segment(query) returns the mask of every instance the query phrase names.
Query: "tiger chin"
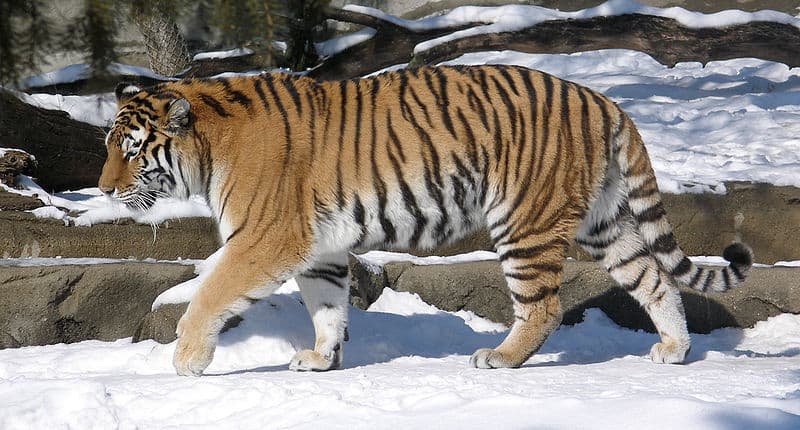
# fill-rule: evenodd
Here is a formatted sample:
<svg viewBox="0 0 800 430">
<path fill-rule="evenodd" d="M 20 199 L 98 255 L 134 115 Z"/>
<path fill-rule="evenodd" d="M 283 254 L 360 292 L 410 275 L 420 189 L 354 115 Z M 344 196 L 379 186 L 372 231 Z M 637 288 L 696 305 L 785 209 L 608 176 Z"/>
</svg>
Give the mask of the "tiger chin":
<svg viewBox="0 0 800 430">
<path fill-rule="evenodd" d="M 426 248 L 453 241 L 483 227 L 490 234 L 513 301 L 514 321 L 502 344 L 474 352 L 469 365 L 479 368 L 519 367 L 536 351 L 562 319 L 558 291 L 566 249 L 573 239 L 606 268 L 613 279 L 644 307 L 662 338 L 650 349 L 653 362 L 682 363 L 691 345 L 678 285 L 705 291 L 723 291 L 743 283 L 754 258 L 749 247 L 737 241 L 723 251 L 730 265 L 713 269 L 696 267 L 682 252 L 672 234 L 644 144 L 632 121 L 613 103 L 597 92 L 540 72 L 513 66 L 457 66 L 408 69 L 362 79 L 328 82 L 281 74 L 168 82 L 144 89 L 126 83 L 117 87 L 119 111 L 106 140 L 108 154 L 98 188 L 134 208 L 146 210 L 157 197 L 203 195 L 215 216 L 223 249 L 219 262 L 198 290 L 178 325 L 174 364 L 179 375 L 201 375 L 212 360 L 217 339 L 224 322 L 294 277 L 315 327 L 315 347 L 297 353 L 289 364 L 290 369 L 322 371 L 341 367 L 348 308 L 348 253 L 383 247 Z"/>
</svg>

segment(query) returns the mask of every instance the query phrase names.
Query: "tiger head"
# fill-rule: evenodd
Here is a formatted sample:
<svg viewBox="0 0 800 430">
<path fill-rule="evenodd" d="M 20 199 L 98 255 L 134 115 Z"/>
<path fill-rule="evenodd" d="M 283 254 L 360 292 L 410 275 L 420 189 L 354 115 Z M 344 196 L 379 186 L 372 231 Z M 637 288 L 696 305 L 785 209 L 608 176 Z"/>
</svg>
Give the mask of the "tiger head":
<svg viewBox="0 0 800 430">
<path fill-rule="evenodd" d="M 143 90 L 134 85 L 122 83 L 117 86 L 116 93 L 119 109 L 113 125 L 106 138 L 107 157 L 98 184 L 99 189 L 105 194 L 117 199 L 133 209 L 146 210 L 152 206 L 156 198 L 170 196 L 187 198 L 191 192 L 186 175 L 177 165 L 182 162 L 180 147 L 191 139 L 190 114 L 190 104 L 186 99 Z"/>
</svg>

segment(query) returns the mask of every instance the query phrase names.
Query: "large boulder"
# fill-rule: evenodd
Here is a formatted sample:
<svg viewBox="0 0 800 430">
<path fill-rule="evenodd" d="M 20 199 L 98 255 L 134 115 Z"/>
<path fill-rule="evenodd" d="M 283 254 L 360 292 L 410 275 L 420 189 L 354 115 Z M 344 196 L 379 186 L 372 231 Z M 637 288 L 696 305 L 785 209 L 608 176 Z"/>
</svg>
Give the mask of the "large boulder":
<svg viewBox="0 0 800 430">
<path fill-rule="evenodd" d="M 121 263 L 27 267 L 0 267 L 0 348 L 75 342 L 89 339 L 112 340 L 132 336 L 138 327 L 142 318 L 149 312 L 152 302 L 159 294 L 177 283 L 184 281 L 194 276 L 194 266 L 188 265 L 127 262 Z"/>
</svg>

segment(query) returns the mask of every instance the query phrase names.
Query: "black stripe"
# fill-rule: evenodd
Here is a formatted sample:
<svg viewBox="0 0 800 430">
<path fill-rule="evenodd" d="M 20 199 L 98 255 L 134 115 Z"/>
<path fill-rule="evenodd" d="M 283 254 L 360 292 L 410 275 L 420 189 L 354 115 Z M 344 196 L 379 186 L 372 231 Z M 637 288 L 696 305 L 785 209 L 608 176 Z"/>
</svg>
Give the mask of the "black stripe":
<svg viewBox="0 0 800 430">
<path fill-rule="evenodd" d="M 302 106 L 300 96 L 294 84 L 294 78 L 290 77 L 285 78 L 281 81 L 289 94 L 292 100 L 298 115 L 302 115 Z"/>
<path fill-rule="evenodd" d="M 717 273 L 713 270 L 708 270 L 708 274 L 701 291 L 704 292 L 706 291 L 713 281 Z"/>
<path fill-rule="evenodd" d="M 289 120 L 287 116 L 287 112 L 283 105 L 280 98 L 277 93 L 273 81 L 274 77 L 270 74 L 264 74 L 262 77 L 274 101 L 276 107 L 281 114 L 284 125 L 284 143 L 285 147 L 284 164 L 288 163 L 291 150 L 291 136 Z"/>
<path fill-rule="evenodd" d="M 441 190 L 434 181 L 432 177 L 432 173 L 426 162 L 423 167 L 424 169 L 424 174 L 425 186 L 428 193 L 435 201 L 440 215 L 440 219 L 435 228 L 435 236 L 437 241 L 443 241 L 446 237 L 446 228 L 449 221 L 449 217 L 444 204 L 444 198 Z"/>
<path fill-rule="evenodd" d="M 672 231 L 667 233 L 663 234 L 654 240 L 650 247 L 651 250 L 656 253 L 668 254 L 674 252 L 677 248 L 677 244 L 675 240 Z"/>
<path fill-rule="evenodd" d="M 211 96 L 206 94 L 199 94 L 198 96 L 200 100 L 210 107 L 220 116 L 225 117 L 229 117 L 231 116 L 222 106 L 218 101 Z"/>
<path fill-rule="evenodd" d="M 499 255 L 499 261 L 504 261 L 510 258 L 521 259 L 530 258 L 538 256 L 543 252 L 553 249 L 557 246 L 565 247 L 568 243 L 566 240 L 556 237 L 542 244 L 532 246 L 523 248 L 514 248 Z"/>
<path fill-rule="evenodd" d="M 739 268 L 735 265 L 730 265 L 729 267 L 740 283 L 741 282 L 745 280 L 745 276 L 740 272 Z"/>
<path fill-rule="evenodd" d="M 354 218 L 355 222 L 359 225 L 360 231 L 358 242 L 360 243 L 366 233 L 365 210 L 363 205 L 358 195 L 355 196 L 354 213 Z"/>
<path fill-rule="evenodd" d="M 632 291 L 636 290 L 642 281 L 644 276 L 647 271 L 647 268 L 644 268 L 638 276 L 634 281 L 633 283 L 629 284 L 620 284 L 621 287 L 627 291 Z"/>
<path fill-rule="evenodd" d="M 650 197 L 658 193 L 658 189 L 655 184 L 656 180 L 655 177 L 650 177 L 637 187 L 629 191 L 628 194 L 629 198 L 643 198 Z"/>
<path fill-rule="evenodd" d="M 308 269 L 307 273 L 310 273 L 319 275 L 323 274 L 328 275 L 333 277 L 342 278 L 348 276 L 348 266 L 331 263 L 325 263 L 325 267 L 320 268 L 314 267 Z"/>
<path fill-rule="evenodd" d="M 411 95 L 414 101 L 421 109 L 425 117 L 428 124 L 432 127 L 433 125 L 428 109 L 426 104 L 421 101 L 413 87 L 410 87 L 408 91 Z"/>
<path fill-rule="evenodd" d="M 300 276 L 313 279 L 320 279 L 328 282 L 342 289 L 346 287 L 342 279 L 331 276 L 326 274 L 322 274 L 312 273 L 310 268 L 310 270 Z"/>
<path fill-rule="evenodd" d="M 354 156 L 356 175 L 359 175 L 360 145 L 362 116 L 363 105 L 362 92 L 357 82 L 355 82 L 356 104 L 355 126 L 354 143 Z M 374 124 L 374 117 L 373 120 L 373 131 L 372 135 L 374 140 L 375 133 Z M 373 85 L 377 81 L 373 80 Z"/>
<path fill-rule="evenodd" d="M 555 293 L 557 289 L 553 290 L 544 288 L 541 288 L 536 294 L 532 295 L 526 295 L 517 293 L 512 291 L 512 296 L 514 300 L 518 303 L 523 304 L 527 304 L 540 301 L 546 297 Z"/>
<path fill-rule="evenodd" d="M 400 157 L 400 160 L 405 163 L 406 159 L 404 152 L 402 148 L 400 140 L 395 131 L 394 127 L 389 110 L 387 110 L 386 113 L 387 130 L 389 135 L 390 141 L 392 142 Z"/>
<path fill-rule="evenodd" d="M 645 248 L 640 249 L 632 255 L 629 256 L 612 265 L 607 270 L 610 271 L 620 268 L 629 264 L 641 258 L 649 255 L 649 251 Z"/>
<path fill-rule="evenodd" d="M 641 224 L 650 222 L 654 222 L 660 219 L 666 215 L 666 212 L 663 206 L 662 202 L 658 202 L 658 203 L 637 214 L 635 212 L 634 217 L 638 224 Z"/>
<path fill-rule="evenodd" d="M 405 206 L 408 211 L 415 219 L 415 228 L 410 241 L 409 247 L 416 248 L 420 238 L 424 231 L 427 224 L 427 220 L 420 208 L 412 191 L 404 179 L 399 162 L 393 154 L 389 151 L 388 155 L 400 185 L 401 195 Z"/>
<path fill-rule="evenodd" d="M 561 271 L 564 265 L 561 262 L 551 263 L 534 262 L 518 266 L 513 267 L 514 270 L 518 272 L 532 269 L 536 271 L 543 272 L 557 273 Z"/>
<path fill-rule="evenodd" d="M 270 113 L 270 107 L 263 90 L 261 86 L 263 81 L 257 78 L 254 82 L 254 89 L 259 97 L 266 112 L 266 113 Z"/>
<path fill-rule="evenodd" d="M 696 272 L 695 274 L 689 282 L 689 286 L 693 288 L 695 288 L 697 283 L 703 272 L 705 272 L 705 269 L 702 269 L 698 267 Z"/>
<path fill-rule="evenodd" d="M 478 169 L 477 143 L 474 132 L 469 122 L 464 115 L 460 107 L 458 107 L 456 111 L 457 117 L 467 134 L 466 141 L 467 154 L 472 167 L 476 172 Z"/>
<path fill-rule="evenodd" d="M 240 91 L 232 89 L 231 85 L 229 81 L 225 79 L 218 79 L 217 81 L 222 85 L 225 93 L 225 97 L 228 102 L 236 103 L 248 109 L 252 103 L 251 99 L 244 94 Z"/>
<path fill-rule="evenodd" d="M 688 257 L 684 256 L 677 266 L 672 270 L 670 274 L 674 277 L 680 277 L 688 273 L 692 266 L 692 264 Z"/>
<path fill-rule="evenodd" d="M 725 290 L 727 290 L 731 288 L 731 282 L 729 272 L 728 270 L 723 269 L 722 271 L 723 279 L 725 286 Z"/>
<path fill-rule="evenodd" d="M 457 138 L 456 132 L 453 125 L 449 110 L 449 100 L 446 85 L 446 78 L 440 69 L 436 68 L 432 69 L 438 80 L 439 88 L 439 93 L 437 99 L 438 107 L 441 113 L 443 123 L 451 135 L 455 138 Z"/>
<path fill-rule="evenodd" d="M 656 282 L 652 289 L 650 293 L 651 295 L 655 293 L 662 282 L 660 274 L 659 274 L 656 279 Z"/>
</svg>

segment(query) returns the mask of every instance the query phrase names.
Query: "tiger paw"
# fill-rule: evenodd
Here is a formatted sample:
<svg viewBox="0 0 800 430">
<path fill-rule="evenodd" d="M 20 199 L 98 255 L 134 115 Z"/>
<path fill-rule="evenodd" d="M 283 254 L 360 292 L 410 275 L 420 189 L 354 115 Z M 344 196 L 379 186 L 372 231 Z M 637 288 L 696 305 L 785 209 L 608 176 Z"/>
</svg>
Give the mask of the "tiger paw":
<svg viewBox="0 0 800 430">
<path fill-rule="evenodd" d="M 485 348 L 476 351 L 472 356 L 470 360 L 470 367 L 485 369 L 498 368 L 512 368 L 519 367 L 520 364 L 508 359 L 501 353 L 493 349 Z"/>
<path fill-rule="evenodd" d="M 290 362 L 289 369 L 295 371 L 325 371 L 340 368 L 341 360 L 336 352 L 332 352 L 327 356 L 325 356 L 316 351 L 310 350 L 303 350 L 296 353 Z"/>
<path fill-rule="evenodd" d="M 686 343 L 671 341 L 673 342 L 661 342 L 653 345 L 650 352 L 650 356 L 653 362 L 661 364 L 679 364 L 684 361 L 689 351 L 690 347 L 688 343 Z"/>
<path fill-rule="evenodd" d="M 205 333 L 197 333 L 197 327 L 188 322 L 186 315 L 183 316 L 179 322 L 176 332 L 179 337 L 177 341 L 173 359 L 173 365 L 178 375 L 185 376 L 200 376 L 212 361 L 216 345 L 216 338 Z"/>
</svg>

